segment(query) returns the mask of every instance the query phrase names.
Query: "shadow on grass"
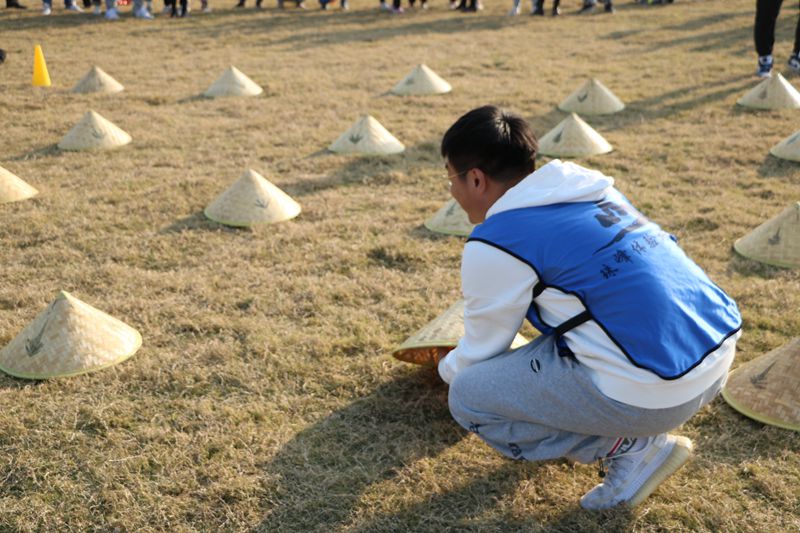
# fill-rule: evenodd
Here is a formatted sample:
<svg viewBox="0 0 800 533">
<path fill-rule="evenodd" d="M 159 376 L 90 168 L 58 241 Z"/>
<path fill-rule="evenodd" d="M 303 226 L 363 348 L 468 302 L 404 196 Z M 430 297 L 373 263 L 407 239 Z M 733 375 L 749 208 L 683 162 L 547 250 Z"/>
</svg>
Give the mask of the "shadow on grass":
<svg viewBox="0 0 800 533">
<path fill-rule="evenodd" d="M 767 153 L 758 169 L 758 175 L 768 178 L 782 178 L 789 179 L 794 183 L 800 171 L 800 163 L 779 158 Z M 785 135 L 790 135 L 791 131 Z"/>
<path fill-rule="evenodd" d="M 698 52 L 712 51 L 717 52 L 729 51 L 730 47 L 748 43 L 741 50 L 751 51 L 751 47 L 753 27 L 753 10 L 743 10 L 736 12 L 721 12 L 715 16 L 704 15 L 683 24 L 665 27 L 664 30 L 674 31 L 694 32 L 681 38 L 671 38 L 658 41 L 652 41 L 642 48 L 655 53 L 661 53 L 670 48 L 680 47 L 684 45 L 692 45 L 691 51 Z M 741 18 L 744 24 L 740 27 L 715 31 L 710 31 L 707 27 L 718 22 L 725 22 L 734 18 Z"/>
<path fill-rule="evenodd" d="M 101 24 L 107 22 L 96 17 L 73 13 L 63 10 L 63 5 L 54 5 L 53 15 L 46 16 L 36 13 L 37 7 L 31 6 L 31 2 L 22 2 L 28 4 L 28 12 L 20 13 L 15 11 L 12 16 L 0 17 L 0 34 L 8 35 L 13 32 L 32 30 L 39 31 L 48 30 L 52 31 L 57 29 L 68 28 L 90 24 Z"/>
<path fill-rule="evenodd" d="M 63 151 L 58 147 L 57 142 L 28 152 L 18 156 L 10 158 L 11 161 L 21 161 L 42 158 L 42 157 L 59 156 L 63 154 Z"/>
<path fill-rule="evenodd" d="M 746 258 L 738 253 L 731 246 L 730 255 L 730 259 L 728 269 L 728 273 L 734 273 L 745 276 L 753 276 L 765 279 L 773 279 L 791 270 L 787 267 L 772 266 L 753 259 Z"/>
<path fill-rule="evenodd" d="M 158 234 L 163 235 L 171 233 L 180 233 L 186 231 L 222 231 L 230 233 L 243 232 L 251 231 L 251 229 L 246 227 L 232 227 L 210 220 L 204 214 L 202 210 L 187 217 L 182 218 L 170 225 L 160 230 Z"/>
<path fill-rule="evenodd" d="M 527 532 L 540 531 L 572 533 L 576 532 L 627 531 L 632 520 L 632 511 L 624 508 L 599 513 L 589 512 L 575 505 L 553 519 L 531 516 L 523 518 L 518 517 L 496 516 L 484 517 L 495 508 L 504 495 L 512 494 L 523 481 L 532 476 L 538 465 L 534 463 L 524 464 L 510 460 L 501 467 L 455 490 L 433 496 L 420 503 L 399 509 L 391 514 L 378 517 L 352 530 L 357 532 L 386 531 L 473 531 L 477 532 L 492 531 Z"/>
<path fill-rule="evenodd" d="M 431 142 L 423 142 L 415 146 L 409 147 L 402 154 L 383 155 L 337 154 L 324 149 L 319 150 L 306 156 L 307 159 L 330 158 L 346 158 L 345 162 L 331 173 L 314 176 L 307 176 L 291 181 L 282 182 L 281 188 L 291 196 L 302 197 L 332 188 L 355 186 L 367 186 L 372 187 L 391 184 L 400 180 L 414 182 L 422 171 L 429 173 L 442 164 L 435 145 Z"/>
<path fill-rule="evenodd" d="M 467 237 L 464 237 L 435 232 L 429 229 L 422 224 L 412 229 L 408 233 L 409 236 L 415 239 L 423 239 L 436 242 L 451 239 L 458 239 L 465 243 Z M 434 213 L 430 213 L 431 217 Z"/>
<path fill-rule="evenodd" d="M 364 491 L 374 484 L 396 477 L 404 467 L 420 459 L 436 456 L 462 439 L 467 434 L 451 419 L 447 405 L 447 389 L 430 370 L 425 369 L 382 385 L 370 394 L 303 430 L 284 446 L 266 468 L 268 515 L 256 529 L 266 532 L 289 531 L 333 531 L 350 521 Z"/>
<path fill-rule="evenodd" d="M 435 457 L 468 434 L 452 420 L 447 405 L 447 389 L 430 370 L 425 369 L 385 384 L 366 397 L 358 400 L 299 433 L 281 449 L 266 468 L 267 516 L 255 530 L 267 532 L 294 531 L 425 531 L 437 530 L 482 531 L 502 529 L 508 531 L 600 531 L 610 527 L 616 531 L 624 531 L 631 518 L 628 510 L 617 510 L 602 514 L 590 513 L 576 506 L 555 518 L 546 521 L 533 516 L 520 519 L 501 517 L 501 525 L 493 510 L 505 495 L 512 493 L 539 468 L 539 464 L 509 461 L 456 489 L 417 498 L 416 503 L 366 517 L 359 508 L 363 495 L 371 486 L 401 476 L 404 468 L 422 459 Z"/>
<path fill-rule="evenodd" d="M 21 378 L 16 377 L 0 372 L 0 390 L 20 390 L 28 388 L 37 388 L 41 386 L 45 386 L 51 380 L 41 379 L 40 380 Z"/>
<path fill-rule="evenodd" d="M 734 76 L 724 80 L 717 80 L 713 85 L 713 90 L 709 91 L 709 83 L 698 84 L 669 91 L 637 100 L 626 102 L 626 107 L 622 112 L 610 115 L 590 116 L 581 117 L 599 132 L 621 130 L 648 120 L 658 120 L 672 117 L 677 113 L 699 109 L 727 98 L 732 94 L 742 94 L 753 85 L 753 81 L 747 76 Z M 550 114 L 534 121 L 540 123 L 545 119 L 554 124 L 557 118 Z M 735 106 L 731 112 L 741 112 Z M 559 112 L 562 119 L 567 115 L 563 112 Z"/>
<path fill-rule="evenodd" d="M 203 101 L 209 101 L 213 98 L 205 96 L 203 93 L 198 93 L 178 99 L 175 103 L 178 104 L 185 104 L 198 102 Z M 157 105 L 161 105 L 160 103 Z"/>
<path fill-rule="evenodd" d="M 800 433 L 762 423 L 747 417 L 734 409 L 720 395 L 686 423 L 693 426 L 700 432 L 693 462 L 704 460 L 731 465 L 739 465 L 745 461 L 784 458 L 789 450 L 795 450 L 800 440 Z M 683 472 L 676 475 L 691 475 L 692 461 Z M 735 361 L 733 368 L 737 368 L 741 363 Z M 750 360 L 764 354 L 756 354 Z"/>
<path fill-rule="evenodd" d="M 499 30 L 515 22 L 507 17 L 482 15 L 474 16 L 443 11 L 429 12 L 409 12 L 407 17 L 394 17 L 378 10 L 376 1 L 375 8 L 342 12 L 336 9 L 332 12 L 315 9 L 305 11 L 285 10 L 268 10 L 269 14 L 247 17 L 233 17 L 230 12 L 221 12 L 213 27 L 205 26 L 186 27 L 187 31 L 210 37 L 224 36 L 227 32 L 263 36 L 272 45 L 285 45 L 293 50 L 316 49 L 322 45 L 370 42 L 406 37 L 418 34 L 450 34 L 473 30 Z M 272 40 L 270 35 L 289 26 L 294 30 L 290 36 Z M 319 31 L 322 26 L 332 31 Z"/>
</svg>

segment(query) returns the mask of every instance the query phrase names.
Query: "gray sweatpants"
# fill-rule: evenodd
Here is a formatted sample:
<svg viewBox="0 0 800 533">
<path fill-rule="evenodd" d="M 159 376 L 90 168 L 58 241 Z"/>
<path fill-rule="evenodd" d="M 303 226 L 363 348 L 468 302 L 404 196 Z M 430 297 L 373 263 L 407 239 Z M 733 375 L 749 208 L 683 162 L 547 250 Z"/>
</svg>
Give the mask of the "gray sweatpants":
<svg viewBox="0 0 800 533">
<path fill-rule="evenodd" d="M 459 371 L 449 387 L 449 408 L 455 420 L 506 456 L 516 459 L 543 460 L 566 457 L 585 464 L 606 456 L 620 437 L 642 437 L 658 435 L 678 427 L 716 396 L 724 383 L 725 377 L 719 380 L 701 395 L 679 406 L 662 409 L 645 409 L 621 403 L 602 394 L 591 381 L 585 367 L 572 357 L 560 357 L 553 336 L 541 336 L 525 346 Z"/>
</svg>

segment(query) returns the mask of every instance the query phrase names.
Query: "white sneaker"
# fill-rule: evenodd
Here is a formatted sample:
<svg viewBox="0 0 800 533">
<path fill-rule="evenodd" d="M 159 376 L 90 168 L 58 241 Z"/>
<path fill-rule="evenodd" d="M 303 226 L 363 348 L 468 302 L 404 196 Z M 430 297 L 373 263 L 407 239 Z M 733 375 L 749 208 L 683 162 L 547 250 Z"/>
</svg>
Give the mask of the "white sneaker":
<svg viewBox="0 0 800 533">
<path fill-rule="evenodd" d="M 795 74 L 800 74 L 800 54 L 792 54 L 788 61 L 788 65 L 791 71 Z"/>
<path fill-rule="evenodd" d="M 588 510 L 600 510 L 612 508 L 620 504 L 626 504 L 631 507 L 637 505 L 653 492 L 667 477 L 679 469 L 689 458 L 692 448 L 692 442 L 684 437 L 662 434 L 654 438 L 640 451 L 620 454 L 600 461 L 608 463 L 608 471 L 602 483 L 596 486 L 581 498 L 580 506 Z"/>
<path fill-rule="evenodd" d="M 106 10 L 105 17 L 106 20 L 118 20 L 119 16 L 118 12 L 116 8 L 111 8 Z"/>
<path fill-rule="evenodd" d="M 134 17 L 146 20 L 150 20 L 154 19 L 153 15 L 148 12 L 146 8 L 146 7 L 143 6 L 138 10 L 134 13 Z"/>
<path fill-rule="evenodd" d="M 43 4 L 42 15 L 47 16 L 51 15 L 51 8 L 50 6 L 45 4 L 44 6 Z"/>
<path fill-rule="evenodd" d="M 516 16 L 520 14 L 520 6 L 516 5 L 518 6 L 511 7 L 513 8 L 508 12 L 507 16 Z"/>
<path fill-rule="evenodd" d="M 768 55 L 764 56 L 759 56 L 758 61 L 758 68 L 756 74 L 759 78 L 766 78 L 771 77 L 771 71 L 773 67 L 773 59 L 772 55 Z"/>
<path fill-rule="evenodd" d="M 73 12 L 82 13 L 84 10 L 79 6 L 75 3 L 73 1 L 73 3 L 69 5 L 66 9 Z"/>
</svg>

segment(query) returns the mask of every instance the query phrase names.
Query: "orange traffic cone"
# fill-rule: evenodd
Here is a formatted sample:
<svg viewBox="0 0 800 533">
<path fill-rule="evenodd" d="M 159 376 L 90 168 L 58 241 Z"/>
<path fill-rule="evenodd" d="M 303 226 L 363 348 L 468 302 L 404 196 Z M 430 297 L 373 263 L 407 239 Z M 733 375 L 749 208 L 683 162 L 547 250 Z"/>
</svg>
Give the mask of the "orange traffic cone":
<svg viewBox="0 0 800 533">
<path fill-rule="evenodd" d="M 51 86 L 51 82 L 45 60 L 42 50 L 40 45 L 36 44 L 34 51 L 34 62 L 32 84 L 38 87 L 47 87 Z"/>
</svg>

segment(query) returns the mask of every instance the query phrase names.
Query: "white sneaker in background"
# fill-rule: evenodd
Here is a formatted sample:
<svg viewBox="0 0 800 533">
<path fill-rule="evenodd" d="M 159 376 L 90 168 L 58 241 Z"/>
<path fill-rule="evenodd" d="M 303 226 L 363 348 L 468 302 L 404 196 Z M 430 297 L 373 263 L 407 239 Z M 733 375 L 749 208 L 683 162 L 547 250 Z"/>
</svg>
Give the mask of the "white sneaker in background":
<svg viewBox="0 0 800 533">
<path fill-rule="evenodd" d="M 49 5 L 45 4 L 43 4 L 42 15 L 47 16 L 51 15 L 51 8 Z"/>
<path fill-rule="evenodd" d="M 773 59 L 772 55 L 767 55 L 763 56 L 759 56 L 758 61 L 758 66 L 756 74 L 759 78 L 766 78 L 771 77 L 771 73 L 773 66 Z"/>
<path fill-rule="evenodd" d="M 137 18 L 146 20 L 150 20 L 154 19 L 153 15 L 148 12 L 146 8 L 147 7 L 142 6 L 141 8 L 134 12 L 134 17 Z"/>
<path fill-rule="evenodd" d="M 788 65 L 791 71 L 795 74 L 800 74 L 800 53 L 796 54 L 792 54 L 788 61 Z"/>
<path fill-rule="evenodd" d="M 105 15 L 105 19 L 108 20 L 118 20 L 119 16 L 118 12 L 116 8 L 111 8 L 106 11 Z"/>
<path fill-rule="evenodd" d="M 84 10 L 79 6 L 75 3 L 74 2 L 65 8 L 69 11 L 73 12 L 82 13 Z"/>
</svg>

